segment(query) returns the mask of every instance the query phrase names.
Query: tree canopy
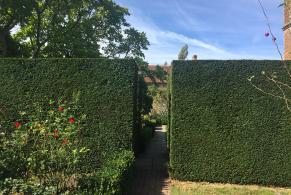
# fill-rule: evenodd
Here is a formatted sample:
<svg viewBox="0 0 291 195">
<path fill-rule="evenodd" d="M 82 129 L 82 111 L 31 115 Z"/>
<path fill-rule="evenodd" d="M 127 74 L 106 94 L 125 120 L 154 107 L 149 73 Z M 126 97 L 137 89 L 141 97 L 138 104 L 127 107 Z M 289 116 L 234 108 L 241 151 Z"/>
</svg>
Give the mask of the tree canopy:
<svg viewBox="0 0 291 195">
<path fill-rule="evenodd" d="M 144 32 L 140 32 L 134 28 L 125 20 L 129 13 L 128 9 L 120 6 L 111 0 L 20 0 L 16 2 L 12 0 L 0 0 L 0 8 L 1 12 L 0 19 L 0 50 L 0 55 L 5 56 L 9 53 L 16 55 L 20 55 L 18 51 L 11 52 L 8 46 L 9 37 L 16 47 L 11 48 L 21 50 L 22 55 L 35 58 L 40 57 L 98 57 L 102 56 L 115 57 L 122 55 L 126 57 L 144 57 L 143 50 L 146 49 L 149 43 Z M 18 29 L 15 34 L 11 36 L 11 30 L 17 25 Z"/>
<path fill-rule="evenodd" d="M 178 55 L 178 60 L 185 60 L 187 58 L 188 54 L 188 46 L 186 43 L 181 49 Z"/>
</svg>

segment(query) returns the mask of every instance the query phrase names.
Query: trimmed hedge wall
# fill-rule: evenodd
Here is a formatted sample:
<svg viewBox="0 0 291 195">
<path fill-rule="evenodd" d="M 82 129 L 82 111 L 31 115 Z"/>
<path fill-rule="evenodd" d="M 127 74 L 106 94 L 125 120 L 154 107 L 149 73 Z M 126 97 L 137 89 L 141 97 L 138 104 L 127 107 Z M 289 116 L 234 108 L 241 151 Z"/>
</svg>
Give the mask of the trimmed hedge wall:
<svg viewBox="0 0 291 195">
<path fill-rule="evenodd" d="M 87 131 L 83 132 L 85 137 L 84 144 L 88 146 L 91 150 L 91 154 L 88 158 L 89 162 L 85 166 L 101 167 L 103 162 L 113 151 L 117 151 L 121 149 L 132 150 L 134 128 L 136 124 L 137 100 L 136 88 L 137 78 L 137 68 L 136 63 L 132 60 L 82 59 L 0 59 L 0 120 L 7 120 L 12 122 L 16 120 L 17 112 L 28 109 L 26 107 L 36 102 L 47 104 L 48 100 L 62 98 L 67 99 L 71 98 L 73 93 L 80 92 L 80 113 L 86 114 L 87 118 Z"/>
<path fill-rule="evenodd" d="M 170 157 L 171 175 L 175 178 L 182 180 L 237 183 L 287 186 L 291 186 L 291 135 L 290 116 L 283 102 L 270 96 L 264 95 L 253 87 L 247 79 L 252 75 L 256 76 L 253 80 L 256 85 L 273 93 L 277 93 L 278 89 L 260 75 L 262 71 L 271 72 L 277 72 L 280 80 L 291 81 L 285 76 L 280 76 L 285 73 L 279 61 L 253 61 L 249 60 L 235 61 L 210 61 L 174 61 L 172 70 L 171 103 L 171 122 Z"/>
</svg>

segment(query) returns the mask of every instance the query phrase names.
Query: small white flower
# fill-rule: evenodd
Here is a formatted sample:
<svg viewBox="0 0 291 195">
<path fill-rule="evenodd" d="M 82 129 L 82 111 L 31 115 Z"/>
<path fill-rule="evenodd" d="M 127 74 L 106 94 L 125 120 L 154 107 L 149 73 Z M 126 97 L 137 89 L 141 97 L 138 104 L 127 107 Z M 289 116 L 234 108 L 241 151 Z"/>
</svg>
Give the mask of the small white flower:
<svg viewBox="0 0 291 195">
<path fill-rule="evenodd" d="M 19 111 L 19 114 L 22 116 L 26 114 L 27 113 L 23 111 Z"/>
<path fill-rule="evenodd" d="M 253 78 L 255 78 L 255 76 L 252 76 L 247 79 L 250 81 L 252 81 Z"/>
</svg>

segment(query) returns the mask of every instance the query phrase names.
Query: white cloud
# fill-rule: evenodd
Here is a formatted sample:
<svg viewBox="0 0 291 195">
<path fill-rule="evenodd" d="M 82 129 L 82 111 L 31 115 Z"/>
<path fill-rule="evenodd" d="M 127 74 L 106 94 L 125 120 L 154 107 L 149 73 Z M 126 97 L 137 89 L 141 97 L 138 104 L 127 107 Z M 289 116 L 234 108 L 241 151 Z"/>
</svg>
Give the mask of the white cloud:
<svg viewBox="0 0 291 195">
<path fill-rule="evenodd" d="M 169 31 L 165 31 L 161 29 L 154 23 L 148 18 L 140 15 L 142 13 L 132 8 L 130 8 L 132 15 L 128 19 L 131 24 L 137 29 L 146 33 L 151 45 L 150 46 L 148 51 L 145 51 L 146 59 L 149 63 L 163 63 L 167 60 L 169 62 L 177 58 L 178 53 L 180 49 L 183 44 L 189 44 L 189 53 L 193 49 L 198 51 L 204 52 L 205 54 L 201 53 L 197 54 L 205 57 L 207 56 L 206 53 L 210 54 L 217 54 L 215 56 L 223 55 L 224 56 L 235 56 L 235 55 L 211 44 L 202 41 L 194 38 L 188 37 L 184 35 L 174 32 Z"/>
<path fill-rule="evenodd" d="M 258 54 L 251 55 L 255 52 L 251 51 L 232 50 L 231 52 L 224 48 L 220 46 L 218 41 L 214 44 L 210 42 L 206 42 L 193 37 L 190 37 L 180 33 L 162 29 L 153 20 L 140 10 L 130 6 L 126 5 L 129 9 L 132 15 L 128 17 L 128 21 L 137 29 L 146 33 L 151 45 L 150 44 L 149 50 L 145 51 L 146 60 L 150 63 L 155 64 L 163 64 L 166 60 L 169 64 L 172 60 L 176 59 L 180 49 L 185 43 L 189 45 L 189 57 L 191 60 L 191 57 L 194 53 L 197 54 L 199 59 L 275 59 L 274 55 L 266 56 L 256 53 Z M 257 42 L 257 40 L 253 40 L 253 42 Z M 188 22 L 193 22 L 189 20 Z"/>
<path fill-rule="evenodd" d="M 222 49 L 219 48 L 212 45 L 196 39 L 185 36 L 184 35 L 173 32 L 167 32 L 161 31 L 160 33 L 166 37 L 170 39 L 174 39 L 182 43 L 189 44 L 191 46 L 195 46 L 203 48 L 214 52 L 223 53 L 228 53 Z"/>
</svg>

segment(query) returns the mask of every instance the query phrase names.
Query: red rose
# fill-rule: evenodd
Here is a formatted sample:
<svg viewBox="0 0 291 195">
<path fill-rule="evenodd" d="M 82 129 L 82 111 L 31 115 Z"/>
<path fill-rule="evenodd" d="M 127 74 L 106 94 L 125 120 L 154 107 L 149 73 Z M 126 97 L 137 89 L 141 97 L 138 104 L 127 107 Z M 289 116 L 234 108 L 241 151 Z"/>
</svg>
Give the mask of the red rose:
<svg viewBox="0 0 291 195">
<path fill-rule="evenodd" d="M 55 139 L 59 138 L 59 135 L 58 134 L 54 134 L 53 136 Z"/>
<path fill-rule="evenodd" d="M 58 111 L 62 112 L 64 109 L 64 107 L 60 106 L 58 109 Z"/>
<path fill-rule="evenodd" d="M 22 125 L 21 124 L 20 122 L 15 122 L 15 127 L 18 128 Z"/>
<path fill-rule="evenodd" d="M 69 118 L 69 123 L 71 123 L 71 124 L 75 122 L 75 119 L 72 117 Z"/>
</svg>

